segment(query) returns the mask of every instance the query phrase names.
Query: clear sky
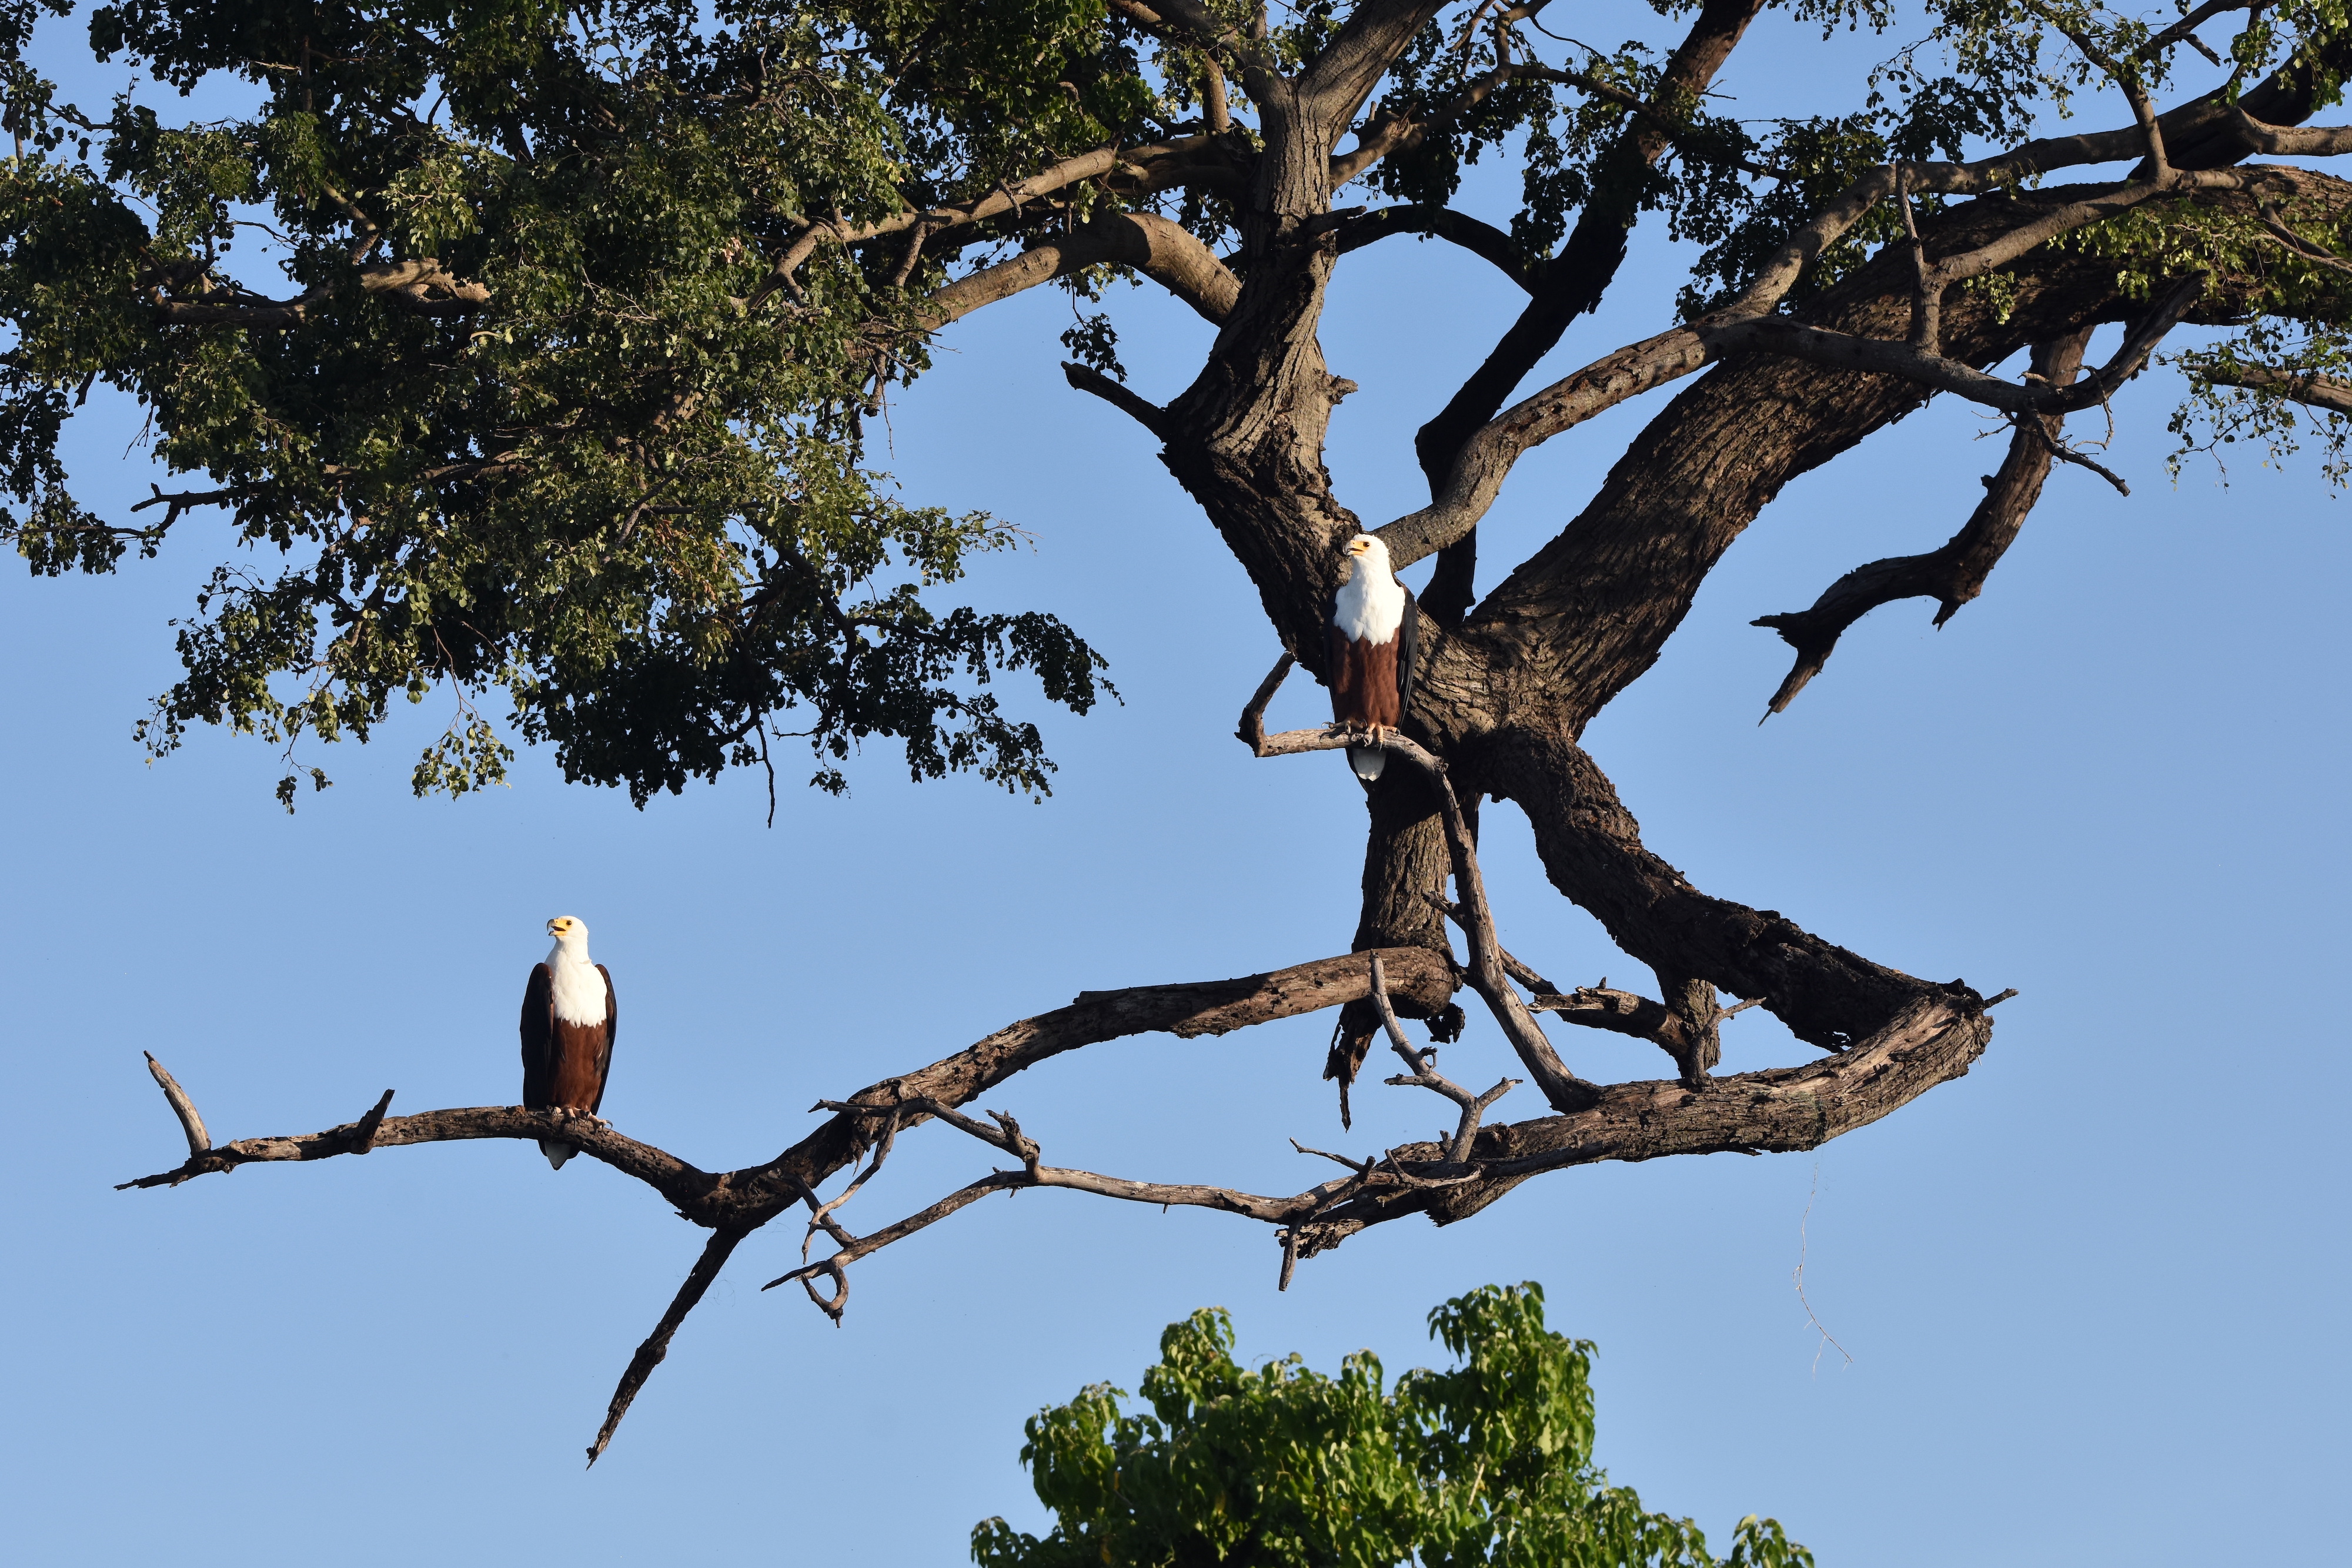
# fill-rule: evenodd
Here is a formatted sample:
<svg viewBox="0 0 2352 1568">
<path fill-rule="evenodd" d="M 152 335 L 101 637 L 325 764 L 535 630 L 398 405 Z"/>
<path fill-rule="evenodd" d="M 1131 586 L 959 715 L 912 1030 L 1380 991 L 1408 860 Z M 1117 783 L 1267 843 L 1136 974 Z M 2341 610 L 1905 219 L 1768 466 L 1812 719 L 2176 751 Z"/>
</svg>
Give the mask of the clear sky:
<svg viewBox="0 0 2352 1568">
<path fill-rule="evenodd" d="M 1655 848 L 1699 883 L 1916 973 L 2019 991 L 1972 1073 L 1814 1155 L 1677 1160 L 1555 1174 L 1460 1227 L 1387 1226 L 1305 1265 L 1281 1295 L 1271 1234 L 1248 1221 L 1042 1192 L 990 1200 L 857 1269 L 845 1325 L 761 1282 L 799 1260 L 783 1223 L 745 1244 L 593 1473 L 580 1464 L 615 1377 L 701 1244 L 648 1190 L 589 1160 L 553 1174 L 526 1144 L 428 1145 L 121 1194 L 110 1184 L 176 1163 L 184 1145 L 140 1059 L 153 1049 L 226 1139 L 346 1122 L 392 1086 L 399 1112 L 516 1098 L 515 1003 L 554 913 L 585 918 L 625 1012 L 606 1112 L 621 1129 L 711 1169 L 764 1160 L 813 1125 L 807 1108 L 1096 988 L 1241 974 L 1343 951 L 1354 925 L 1363 808 L 1337 757 L 1253 762 L 1230 731 L 1277 649 L 1241 572 L 1125 418 L 1059 382 L 1060 297 L 1038 290 L 958 326 L 937 371 L 892 410 L 887 459 L 913 500 L 993 510 L 1035 537 L 971 584 L 978 603 L 1057 609 L 1108 654 L 1126 704 L 1074 721 L 1013 686 L 1063 767 L 1043 806 L 962 780 L 910 788 L 889 747 L 867 753 L 844 801 L 786 788 L 771 831 L 761 781 L 740 777 L 636 810 L 525 754 L 511 789 L 453 803 L 408 796 L 414 754 L 447 718 L 438 694 L 370 746 L 321 753 L 336 787 L 281 813 L 270 747 L 210 733 L 152 768 L 129 739 L 219 538 L 201 514 L 113 580 L 0 578 L 5 1080 L 0 1499 L 16 1561 L 207 1564 L 323 1551 L 352 1568 L 434 1561 L 955 1563 L 979 1518 L 1042 1523 L 1016 1461 L 1023 1416 L 1098 1379 L 1131 1387 L 1164 1324 L 1205 1303 L 1232 1308 L 1248 1356 L 1376 1350 L 1394 1371 L 1430 1360 L 1425 1310 L 1480 1281 L 1540 1280 L 1557 1328 L 1598 1342 L 1600 1454 L 1614 1479 L 1716 1531 L 1766 1511 L 1832 1564 L 2211 1563 L 2326 1553 L 2346 1474 L 2344 1044 L 2347 514 L 2309 463 L 2164 473 L 2169 371 L 2124 390 L 2111 458 L 2134 496 L 2063 469 L 1984 596 L 1937 633 L 1925 601 L 1874 613 L 1784 716 L 1756 725 L 1787 652 L 1753 617 L 1802 606 L 1850 566 L 1938 544 L 1965 517 L 2000 448 L 1970 410 L 1941 401 L 1783 493 L 1712 578 L 1663 661 L 1587 735 Z M 1319 1176 L 1285 1140 L 1364 1150 L 1432 1131 L 1431 1097 L 1367 1085 L 1353 1135 L 1338 1131 L 1318 1015 L 1209 1041 L 1144 1036 L 1066 1057 L 992 1093 L 1061 1165 L 1290 1192 Z M 1324 336 L 1334 370 L 1361 383 L 1334 423 L 1341 497 L 1375 524 L 1418 503 L 1409 436 L 1507 319 L 1483 263 L 1396 240 L 1346 259 Z M 1537 874 L 1522 820 L 1491 810 L 1485 852 L 1506 942 L 1559 979 L 1640 973 Z M 1656 400 L 1601 418 L 1525 461 L 1483 532 L 1488 581 L 1572 517 Z M 926 1127 L 844 1216 L 870 1229 L 985 1170 L 984 1150 Z M 1197 364 L 1206 329 L 1141 290 L 1114 298 L 1136 386 L 1164 399 Z M 94 396 L 75 445 L 83 498 L 116 517 L 146 489 L 135 413 Z M 1645 232 L 1620 302 L 1570 334 L 1562 366 L 1662 325 L 1681 263 Z M 1776 19 L 1727 83 L 1766 113 L 1811 65 L 1808 32 Z M 1654 1048 L 1554 1023 L 1552 1038 L 1588 1077 L 1664 1076 Z M 1759 1010 L 1727 1026 L 1726 1071 L 1810 1058 Z M 1482 1084 L 1509 1063 L 1484 1019 L 1444 1063 Z M 1314 722 L 1322 693 L 1297 679 L 1273 717 Z M 1660 37 L 1645 10 L 1591 26 Z"/>
</svg>

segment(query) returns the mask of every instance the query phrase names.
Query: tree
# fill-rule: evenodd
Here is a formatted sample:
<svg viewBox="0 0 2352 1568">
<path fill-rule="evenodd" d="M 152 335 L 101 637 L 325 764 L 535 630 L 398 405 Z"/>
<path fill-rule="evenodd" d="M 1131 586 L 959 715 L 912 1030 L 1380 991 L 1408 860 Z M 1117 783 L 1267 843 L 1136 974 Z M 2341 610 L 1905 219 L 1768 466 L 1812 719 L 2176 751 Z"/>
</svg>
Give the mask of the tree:
<svg viewBox="0 0 2352 1568">
<path fill-rule="evenodd" d="M 1768 911 L 1710 896 L 1651 851 L 1579 735 L 1656 657 L 1715 562 L 1781 486 L 1946 392 L 2008 423 L 2008 455 L 1947 545 L 1850 571 L 1808 609 L 1764 618 L 1797 655 L 1769 708 L 1785 709 L 1869 609 L 1928 596 L 1943 621 L 1979 592 L 2059 461 L 2106 473 L 2064 434 L 2188 320 L 2235 330 L 2191 355 L 2183 444 L 2340 433 L 2346 183 L 2322 172 L 2246 160 L 2352 150 L 2352 130 L 2301 128 L 2337 98 L 2352 26 L 2330 5 L 2286 13 L 2213 0 L 2160 28 L 2068 0 L 1948 0 L 1919 39 L 1811 118 L 1754 127 L 1714 114 L 1706 95 L 1761 0 L 1665 7 L 1679 39 L 1607 54 L 1553 42 L 1535 5 L 1316 4 L 1279 16 L 1178 0 L 1024 7 L 618 4 L 593 6 L 106 6 L 92 43 L 181 88 L 216 74 L 248 83 L 255 108 L 235 122 L 171 128 L 133 93 L 100 119 L 61 101 L 24 55 L 34 8 L 12 3 L 5 265 L 12 538 L 38 571 L 106 570 L 206 507 L 227 507 L 234 541 L 285 558 L 276 579 L 223 565 L 147 733 L 163 749 L 194 720 L 328 741 L 447 681 L 460 717 L 418 768 L 417 787 L 461 791 L 497 775 L 506 744 L 472 706 L 496 687 L 573 777 L 652 793 L 771 755 L 798 707 L 825 787 L 860 737 L 899 737 L 919 777 L 965 768 L 1038 790 L 1051 764 L 988 687 L 1000 670 L 1034 669 L 1048 698 L 1083 710 L 1100 692 L 1093 651 L 1055 617 L 933 611 L 922 597 L 1003 526 L 902 505 L 864 462 L 864 427 L 962 315 L 1049 282 L 1089 301 L 1122 275 L 1160 285 L 1218 328 L 1197 379 L 1164 406 L 1125 386 L 1104 315 L 1071 329 L 1068 382 L 1129 413 L 1248 572 L 1285 655 L 1242 714 L 1241 737 L 1261 758 L 1377 742 L 1402 761 L 1370 789 L 1362 905 L 1349 953 L 1242 978 L 1096 992 L 847 1097 L 773 1161 L 717 1174 L 599 1126 L 565 1134 L 712 1232 L 701 1260 L 620 1381 L 593 1456 L 741 1238 L 796 1208 L 836 1249 L 786 1276 L 837 1316 L 853 1263 L 994 1192 L 1040 1185 L 1227 1210 L 1275 1227 L 1282 1270 L 1393 1219 L 1465 1220 L 1537 1175 L 1605 1159 L 1814 1147 L 1962 1073 L 1988 1044 L 1994 995 L 1901 973 Z M 1434 558 L 1414 698 L 1401 736 L 1264 732 L 1265 705 L 1295 664 L 1319 674 L 1341 541 L 1360 528 L 1321 465 L 1328 419 L 1353 384 L 1329 372 L 1316 332 L 1328 284 L 1349 253 L 1401 234 L 1463 246 L 1528 298 L 1519 319 L 1418 437 L 1432 498 L 1377 528 L 1400 564 Z M 1146 1030 L 1216 1033 L 1336 1006 L 1328 1074 L 1345 1094 L 1378 1040 L 1460 1113 L 1452 1135 L 1349 1158 L 1328 1183 L 1277 1197 L 1051 1167 L 1012 1116 L 956 1109 L 1046 1057 Z M 1656 977 L 1656 994 L 1553 985 L 1502 947 L 1478 872 L 1476 814 L 1488 799 L 1525 812 L 1548 878 Z M 1696 376 L 1635 438 L 1592 504 L 1481 597 L 1475 528 L 1520 455 L 1639 393 Z M 153 497 L 160 521 L 105 523 L 73 502 L 56 443 L 81 392 L 102 379 L 146 405 L 159 456 L 212 486 Z M 1675 322 L 1511 403 L 1522 380 L 1616 279 L 1630 226 L 1649 212 L 1704 248 Z M 159 1067 L 191 1155 L 137 1186 L 405 1142 L 548 1135 L 546 1117 L 509 1106 L 365 1116 L 319 1134 L 212 1145 L 191 1102 Z M 853 1234 L 839 1215 L 904 1133 L 939 1121 L 1016 1160 L 897 1223 Z M 1397 1015 L 1454 1039 L 1465 984 L 1495 1016 L 1549 1113 L 1489 1124 L 1512 1079 L 1477 1093 L 1440 1074 Z M 1656 1042 L 1674 1078 L 1601 1086 L 1576 1075 L 1537 1022 L 1543 1013 Z M 1722 1019 L 1759 1005 L 1822 1056 L 1801 1066 L 1717 1075 Z M 1448 205 L 1475 157 L 1514 159 L 1525 201 L 1499 225 Z M 2119 96 L 2131 124 L 2029 141 L 2038 113 Z M 231 266 L 256 232 L 291 294 Z M 1891 12 L 1815 6 L 1823 26 L 1892 26 Z M 2121 345 L 2086 371 L 2093 330 L 2115 321 Z M 2119 179 L 2044 183 L 2104 163 Z"/>
<path fill-rule="evenodd" d="M 1240 1563 L 1339 1568 L 1469 1568 L 1469 1564 L 1811 1568 L 1814 1559 L 1771 1519 L 1743 1518 L 1729 1559 L 1716 1559 L 1693 1522 L 1645 1511 L 1632 1489 L 1611 1486 L 1591 1461 L 1595 1416 L 1589 1378 L 1592 1345 L 1547 1330 L 1539 1285 L 1484 1287 L 1432 1310 L 1429 1329 L 1463 1364 L 1449 1372 L 1410 1371 L 1386 1390 L 1380 1361 L 1368 1350 L 1348 1356 L 1337 1378 L 1313 1373 L 1294 1355 L 1251 1373 L 1234 1361 L 1232 1320 L 1223 1309 L 1205 1309 L 1168 1328 L 1140 1388 L 1152 1414 L 1122 1413 L 1123 1391 L 1098 1384 L 1027 1420 L 1022 1458 L 1057 1525 L 1042 1542 L 993 1518 L 974 1528 L 971 1557 L 983 1568 Z"/>
</svg>

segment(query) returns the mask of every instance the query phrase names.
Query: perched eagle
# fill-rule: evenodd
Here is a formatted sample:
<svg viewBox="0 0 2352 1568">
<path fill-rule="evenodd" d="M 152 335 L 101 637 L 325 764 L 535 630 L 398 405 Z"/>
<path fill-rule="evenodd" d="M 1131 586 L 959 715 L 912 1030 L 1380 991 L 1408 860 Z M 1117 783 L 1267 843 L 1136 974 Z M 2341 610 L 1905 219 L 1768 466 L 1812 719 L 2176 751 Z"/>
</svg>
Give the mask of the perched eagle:
<svg viewBox="0 0 2352 1568">
<path fill-rule="evenodd" d="M 1393 574 L 1386 544 L 1374 535 L 1360 534 L 1347 541 L 1351 573 L 1336 595 L 1330 634 L 1329 680 L 1335 723 L 1375 731 L 1396 729 L 1410 701 L 1418 632 L 1418 610 L 1410 593 Z M 1346 755 L 1356 776 L 1368 783 L 1381 777 L 1387 753 L 1379 747 L 1349 747 Z"/>
<path fill-rule="evenodd" d="M 595 1115 L 605 1090 L 617 1020 L 616 999 L 608 970 L 590 961 L 587 926 L 575 917 L 561 916 L 549 921 L 547 930 L 557 940 L 546 961 L 532 967 L 520 1014 L 520 1041 L 524 1076 L 522 1103 L 527 1109 L 552 1111 L 563 1115 Z M 559 1169 L 576 1151 L 565 1142 L 542 1139 L 539 1145 L 553 1168 Z"/>
</svg>

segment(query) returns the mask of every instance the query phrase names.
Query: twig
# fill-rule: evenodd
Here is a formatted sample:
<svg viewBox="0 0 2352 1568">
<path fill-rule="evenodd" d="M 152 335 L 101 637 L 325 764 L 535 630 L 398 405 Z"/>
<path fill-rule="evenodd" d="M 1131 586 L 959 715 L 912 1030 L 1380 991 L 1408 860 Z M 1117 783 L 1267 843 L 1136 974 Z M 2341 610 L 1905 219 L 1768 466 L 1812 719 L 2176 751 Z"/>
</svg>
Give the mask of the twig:
<svg viewBox="0 0 2352 1568">
<path fill-rule="evenodd" d="M 1821 1335 L 1821 1343 L 1817 1345 L 1812 1369 L 1816 1375 L 1822 1348 L 1829 1345 L 1837 1348 L 1847 1364 L 1852 1365 L 1853 1359 L 1818 1320 L 1805 1295 L 1803 1275 L 1809 1246 L 1808 1228 L 1810 1215 L 1818 1189 L 1819 1164 L 1817 1160 L 1813 1174 L 1813 1180 L 1804 1214 L 1801 1218 L 1801 1253 L 1799 1262 L 1792 1273 L 1794 1287 L 1810 1322 Z"/>
<path fill-rule="evenodd" d="M 1264 727 L 1264 715 L 1270 702 L 1296 664 L 1295 656 L 1286 652 L 1254 693 L 1242 715 L 1236 733 L 1237 737 L 1251 747 L 1255 756 L 1265 757 L 1265 732 Z"/>
<path fill-rule="evenodd" d="M 2011 415 L 2010 422 L 2013 427 L 2032 432 L 2037 435 L 2053 458 L 2088 469 L 2105 480 L 2122 495 L 2128 497 L 2130 493 L 2128 483 L 2113 470 L 2051 434 L 2042 415 Z"/>
<path fill-rule="evenodd" d="M 206 1153 L 212 1147 L 204 1122 L 190 1098 L 169 1072 L 152 1053 L 143 1053 L 152 1074 L 160 1086 L 169 1104 L 181 1124 L 187 1140 L 192 1159 Z"/>
<path fill-rule="evenodd" d="M 1381 958 L 1377 953 L 1370 955 L 1371 995 L 1393 1051 L 1404 1061 L 1409 1073 L 1385 1080 L 1391 1085 L 1425 1087 L 1457 1103 L 1462 1113 L 1456 1131 L 1446 1149 L 1447 1164 L 1458 1166 L 1467 1164 L 1484 1113 L 1520 1081 L 1506 1078 L 1483 1095 L 1475 1095 L 1438 1073 L 1433 1065 L 1436 1047 L 1414 1048 L 1408 1042 L 1388 998 Z"/>
<path fill-rule="evenodd" d="M 1350 1160 L 1345 1156 L 1301 1145 L 1295 1138 L 1289 1140 L 1297 1152 L 1328 1159 L 1339 1164 L 1362 1176 L 1370 1169 L 1373 1162 Z"/>
<path fill-rule="evenodd" d="M 1986 999 L 1983 1005 L 1988 1009 L 2019 995 L 2019 990 L 2014 988 L 2009 988 Z"/>
<path fill-rule="evenodd" d="M 1498 944 L 1497 952 L 1507 973 L 1513 978 L 1537 993 L 1553 993 L 1560 989 Z M 1424 895 L 1458 926 L 1464 924 L 1465 916 L 1460 905 L 1444 898 L 1441 891 Z"/>
</svg>

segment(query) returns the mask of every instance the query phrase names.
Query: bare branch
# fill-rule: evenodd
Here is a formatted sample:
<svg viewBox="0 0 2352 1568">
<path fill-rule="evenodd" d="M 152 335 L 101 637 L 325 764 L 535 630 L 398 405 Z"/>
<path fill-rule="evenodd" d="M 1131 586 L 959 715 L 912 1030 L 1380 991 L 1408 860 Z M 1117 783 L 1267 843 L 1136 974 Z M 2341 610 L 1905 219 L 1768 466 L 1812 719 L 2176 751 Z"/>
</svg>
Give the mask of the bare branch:
<svg viewBox="0 0 2352 1568">
<path fill-rule="evenodd" d="M 356 1155 L 364 1155 L 371 1151 L 395 1092 L 388 1088 L 354 1127 L 350 1138 L 351 1147 L 349 1152 Z"/>
<path fill-rule="evenodd" d="M 1940 628 L 1961 606 L 1977 597 L 2040 497 L 2053 457 L 2065 451 L 2055 438 L 2063 416 L 2017 415 L 2008 453 L 1997 473 L 1985 476 L 1986 494 L 1962 528 L 1942 548 L 1926 554 L 1885 559 L 1856 568 L 1832 583 L 1809 610 L 1759 617 L 1753 624 L 1775 630 L 1797 653 L 1793 666 L 1769 701 L 1767 715 L 1782 712 L 1828 661 L 1844 630 L 1870 611 L 1900 599 L 1927 595 L 1940 601 L 1933 624 Z M 2092 331 L 2086 327 L 2034 350 L 2029 377 L 2054 389 L 2073 384 Z"/>
<path fill-rule="evenodd" d="M 594 1441 L 587 1450 L 587 1465 L 592 1467 L 608 1446 L 617 1427 L 641 1388 L 665 1357 L 676 1331 L 705 1294 L 733 1251 L 750 1231 L 739 1228 L 721 1228 L 711 1235 L 685 1281 L 652 1333 L 636 1350 L 617 1385 Z"/>
<path fill-rule="evenodd" d="M 1456 1132 L 1445 1148 L 1445 1164 L 1459 1166 L 1466 1162 L 1485 1112 L 1519 1082 L 1507 1077 L 1484 1094 L 1474 1094 L 1436 1071 L 1433 1063 L 1437 1047 L 1413 1048 L 1407 1040 L 1388 998 L 1379 955 L 1369 955 L 1372 998 L 1392 1049 L 1406 1064 L 1407 1073 L 1386 1080 L 1387 1084 L 1425 1087 L 1454 1102 L 1462 1111 Z"/>
<path fill-rule="evenodd" d="M 1464 930 L 1471 953 L 1468 977 L 1485 1000 L 1541 1092 L 1558 1109 L 1574 1111 L 1591 1103 L 1597 1089 L 1569 1071 L 1513 988 L 1504 968 L 1474 843 L 1443 761 L 1395 730 L 1370 735 L 1336 727 L 1323 730 L 1289 731 L 1266 737 L 1255 754 L 1264 758 L 1374 744 L 1412 762 L 1428 779 L 1439 796 L 1458 890 L 1465 915 Z"/>
<path fill-rule="evenodd" d="M 861 1108 L 856 1114 L 840 1113 L 767 1166 L 714 1175 L 608 1127 L 515 1106 L 448 1109 L 381 1120 L 370 1147 L 489 1138 L 532 1141 L 554 1136 L 652 1187 L 687 1219 L 716 1228 L 764 1224 L 799 1200 L 799 1180 L 813 1184 L 852 1164 L 871 1141 L 866 1130 L 874 1109 L 908 1101 L 963 1104 L 1007 1078 L 1062 1052 L 1138 1033 L 1165 1031 L 1190 1040 L 1344 1004 L 1370 995 L 1361 954 L 1348 954 L 1241 978 L 1084 992 L 1068 1007 L 1017 1022 L 929 1067 L 872 1086 L 849 1098 Z M 248 1164 L 311 1161 L 352 1153 L 357 1123 L 306 1135 L 251 1138 L 193 1152 L 182 1166 L 121 1185 L 123 1188 L 165 1186 Z M 1390 977 L 1432 1010 L 1444 1005 L 1454 987 L 1451 967 L 1438 955 L 1410 947 L 1385 951 Z M 901 1130 L 924 1119 L 921 1111 L 908 1111 Z"/>
<path fill-rule="evenodd" d="M 931 295 L 924 319 L 933 331 L 979 308 L 1050 280 L 1102 265 L 1128 266 L 1156 280 L 1211 322 L 1223 321 L 1239 295 L 1239 281 L 1216 256 L 1180 225 L 1149 213 L 1108 213 L 1069 234 L 1038 245 L 1001 264 L 976 271 Z"/>
<path fill-rule="evenodd" d="M 1068 384 L 1074 389 L 1091 393 L 1124 412 L 1163 442 L 1169 439 L 1172 429 L 1165 410 L 1152 403 L 1121 383 L 1091 368 L 1066 361 L 1061 365 Z"/>
<path fill-rule="evenodd" d="M 1969 1069 L 1990 1039 L 1990 1026 L 1973 995 L 1920 997 L 1853 1049 L 1806 1065 L 1719 1077 L 1703 1092 L 1675 1080 L 1612 1085 L 1583 1112 L 1484 1128 L 1472 1153 L 1478 1173 L 1469 1181 L 1435 1187 L 1360 1194 L 1300 1227 L 1300 1256 L 1310 1257 L 1371 1226 L 1421 1212 L 1443 1226 L 1472 1217 L 1532 1175 L 1609 1160 L 1641 1160 L 1698 1153 L 1807 1150 L 1879 1118 Z M 1432 1144 L 1391 1150 L 1391 1160 L 1408 1165 L 1440 1152 Z"/>
<path fill-rule="evenodd" d="M 211 1146 L 208 1134 L 200 1114 L 190 1098 L 169 1072 L 152 1053 L 143 1052 L 152 1076 L 155 1079 L 181 1125 L 188 1144 L 192 1159 L 206 1153 Z"/>
<path fill-rule="evenodd" d="M 1296 664 L 1295 656 L 1286 652 L 1252 695 L 1242 715 L 1235 737 L 1251 747 L 1254 755 L 1263 757 L 1265 739 L 1264 715 L 1272 699 Z"/>
<path fill-rule="evenodd" d="M 1427 204 L 1406 204 L 1378 209 L 1349 220 L 1337 230 L 1339 251 L 1344 255 L 1391 235 L 1420 233 L 1444 239 L 1491 263 L 1521 288 L 1532 292 L 1543 275 L 1545 261 L 1524 251 L 1506 233 L 1477 219 L 1444 207 Z"/>
</svg>

